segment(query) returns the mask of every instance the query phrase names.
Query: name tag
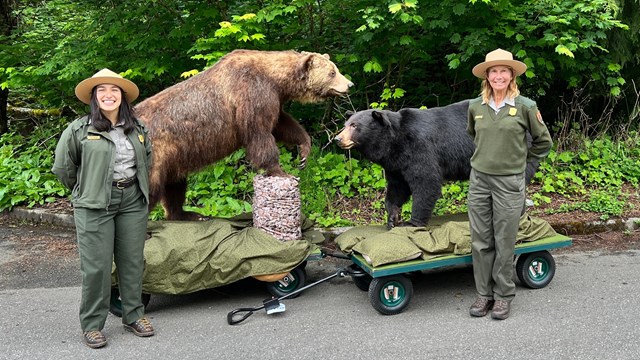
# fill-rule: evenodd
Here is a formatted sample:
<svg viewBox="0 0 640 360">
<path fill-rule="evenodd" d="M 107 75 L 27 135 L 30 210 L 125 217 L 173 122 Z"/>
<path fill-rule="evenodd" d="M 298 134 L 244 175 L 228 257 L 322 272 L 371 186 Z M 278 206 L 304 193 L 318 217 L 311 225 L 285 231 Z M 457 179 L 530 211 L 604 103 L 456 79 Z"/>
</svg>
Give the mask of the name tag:
<svg viewBox="0 0 640 360">
<path fill-rule="evenodd" d="M 483 117 L 483 115 L 477 115 L 476 114 L 475 119 L 482 119 Z"/>
<path fill-rule="evenodd" d="M 89 140 L 100 140 L 101 138 L 101 136 L 95 135 L 88 135 L 87 138 Z"/>
</svg>

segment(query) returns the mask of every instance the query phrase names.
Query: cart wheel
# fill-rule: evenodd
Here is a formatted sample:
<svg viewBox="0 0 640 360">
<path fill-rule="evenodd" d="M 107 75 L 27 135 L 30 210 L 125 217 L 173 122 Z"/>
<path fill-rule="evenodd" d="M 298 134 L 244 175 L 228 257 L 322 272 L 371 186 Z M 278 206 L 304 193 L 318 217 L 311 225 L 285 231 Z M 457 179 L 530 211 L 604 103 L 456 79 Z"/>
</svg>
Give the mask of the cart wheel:
<svg viewBox="0 0 640 360">
<path fill-rule="evenodd" d="M 553 279 L 555 272 L 555 262 L 553 256 L 547 251 L 540 251 L 527 254 L 522 254 L 518 259 L 516 265 L 516 273 L 521 283 L 529 288 L 536 289 L 542 288 L 548 285 Z"/>
<path fill-rule="evenodd" d="M 408 305 L 413 293 L 413 287 L 411 281 L 404 276 L 399 275 L 385 277 L 372 279 L 369 289 L 369 298 L 374 309 L 384 315 L 394 315 L 403 311 Z"/>
<path fill-rule="evenodd" d="M 111 292 L 109 311 L 114 315 L 118 317 L 122 317 L 122 305 L 119 291 L 119 287 L 112 287 Z M 145 308 L 148 306 L 150 299 L 151 294 L 142 293 L 142 303 Z"/>
<path fill-rule="evenodd" d="M 306 279 L 306 273 L 302 267 L 298 266 L 286 275 L 283 279 L 267 284 L 267 289 L 272 295 L 276 297 L 280 297 L 288 294 L 304 286 Z M 299 296 L 299 293 L 288 298 L 290 299 Z"/>
<path fill-rule="evenodd" d="M 353 281 L 357 288 L 363 291 L 368 291 L 371 283 L 373 279 L 372 276 L 365 272 L 365 271 L 355 264 L 352 264 L 349 268 L 349 272 Z"/>
</svg>

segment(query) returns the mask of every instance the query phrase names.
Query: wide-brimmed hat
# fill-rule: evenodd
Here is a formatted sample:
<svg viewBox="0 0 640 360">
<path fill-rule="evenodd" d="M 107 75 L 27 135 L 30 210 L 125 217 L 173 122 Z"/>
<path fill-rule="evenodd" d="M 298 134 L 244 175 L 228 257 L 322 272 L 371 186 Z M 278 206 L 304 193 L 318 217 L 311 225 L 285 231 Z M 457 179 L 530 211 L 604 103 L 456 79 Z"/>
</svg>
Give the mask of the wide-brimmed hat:
<svg viewBox="0 0 640 360">
<path fill-rule="evenodd" d="M 485 56 L 485 61 L 477 65 L 472 69 L 472 73 L 477 77 L 483 79 L 486 77 L 486 73 L 487 69 L 493 66 L 502 65 L 512 67 L 515 73 L 514 76 L 518 76 L 523 74 L 526 71 L 527 67 L 524 63 L 513 59 L 512 53 L 508 51 L 500 49 L 495 50 L 490 52 Z"/>
<path fill-rule="evenodd" d="M 97 72 L 93 76 L 82 81 L 75 87 L 75 93 L 78 99 L 84 103 L 89 104 L 91 100 L 91 92 L 94 87 L 101 84 L 112 84 L 120 87 L 129 103 L 135 100 L 139 94 L 139 88 L 131 81 L 110 70 L 105 68 Z"/>
</svg>

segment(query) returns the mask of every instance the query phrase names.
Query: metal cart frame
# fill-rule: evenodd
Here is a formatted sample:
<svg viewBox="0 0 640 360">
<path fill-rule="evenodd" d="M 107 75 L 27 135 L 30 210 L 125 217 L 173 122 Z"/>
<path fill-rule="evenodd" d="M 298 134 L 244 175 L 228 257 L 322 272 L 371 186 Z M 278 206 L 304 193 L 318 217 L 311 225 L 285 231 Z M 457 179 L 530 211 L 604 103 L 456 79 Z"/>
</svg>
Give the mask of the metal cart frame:
<svg viewBox="0 0 640 360">
<path fill-rule="evenodd" d="M 364 258 L 358 254 L 349 256 L 354 263 L 351 267 L 351 275 L 357 287 L 362 290 L 367 291 L 372 307 L 382 314 L 391 315 L 400 313 L 408 306 L 413 294 L 413 286 L 411 280 L 404 274 L 419 271 L 463 264 L 472 264 L 472 254 L 462 255 L 447 255 L 426 260 L 414 260 L 374 267 L 366 262 Z M 547 286 L 555 275 L 555 262 L 548 250 L 570 246 L 572 242 L 571 238 L 561 235 L 529 242 L 523 242 L 515 246 L 516 264 L 516 274 L 522 285 L 535 289 Z"/>
</svg>

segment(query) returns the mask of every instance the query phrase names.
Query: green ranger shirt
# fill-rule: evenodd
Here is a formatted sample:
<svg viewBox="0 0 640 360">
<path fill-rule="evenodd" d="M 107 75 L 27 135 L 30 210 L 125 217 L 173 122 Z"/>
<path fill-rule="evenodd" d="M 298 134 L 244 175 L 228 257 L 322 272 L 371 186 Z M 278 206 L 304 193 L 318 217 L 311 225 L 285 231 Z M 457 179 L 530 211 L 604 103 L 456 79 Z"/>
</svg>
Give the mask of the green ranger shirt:
<svg viewBox="0 0 640 360">
<path fill-rule="evenodd" d="M 86 116 L 71 122 L 63 132 L 55 150 L 55 157 L 52 171 L 64 185 L 72 191 L 72 202 L 75 207 L 81 207 L 93 209 L 105 209 L 109 206 L 116 159 L 116 144 L 108 132 L 99 132 Z M 136 177 L 140 188 L 144 195 L 146 203 L 149 202 L 148 192 L 149 184 L 149 169 L 151 165 L 151 155 L 152 149 L 147 130 L 142 123 L 136 120 L 135 130 L 126 135 L 135 152 Z"/>
<path fill-rule="evenodd" d="M 545 125 L 534 101 L 522 96 L 517 96 L 514 100 L 514 105 L 507 104 L 496 113 L 488 104 L 482 102 L 482 97 L 471 100 L 469 106 L 467 131 L 474 139 L 476 149 L 471 159 L 471 167 L 483 173 L 493 175 L 509 175 L 523 173 L 526 167 L 527 159 L 534 158 L 541 160 L 548 154 L 552 146 L 552 141 L 550 133 Z M 527 148 L 526 132 L 528 131 L 532 137 L 532 146 Z"/>
</svg>

